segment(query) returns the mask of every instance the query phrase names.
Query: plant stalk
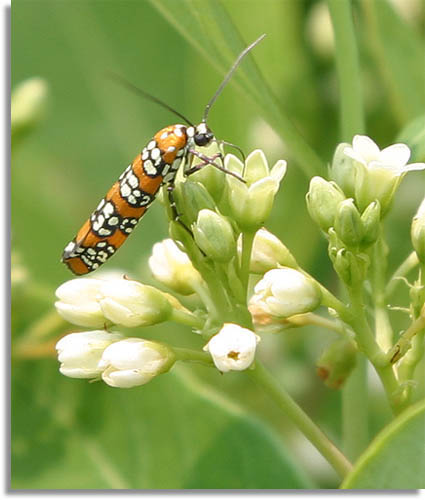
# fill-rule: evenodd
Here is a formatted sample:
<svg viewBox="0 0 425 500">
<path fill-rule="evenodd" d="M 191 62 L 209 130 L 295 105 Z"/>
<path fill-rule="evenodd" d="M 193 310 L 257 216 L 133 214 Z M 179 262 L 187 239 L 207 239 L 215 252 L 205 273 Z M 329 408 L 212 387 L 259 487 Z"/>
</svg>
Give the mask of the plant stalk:
<svg viewBox="0 0 425 500">
<path fill-rule="evenodd" d="M 352 465 L 339 449 L 330 440 L 283 388 L 277 384 L 276 380 L 272 376 L 263 366 L 259 361 L 256 361 L 253 369 L 246 371 L 251 377 L 274 401 L 324 457 L 342 479 L 350 472 Z"/>
</svg>

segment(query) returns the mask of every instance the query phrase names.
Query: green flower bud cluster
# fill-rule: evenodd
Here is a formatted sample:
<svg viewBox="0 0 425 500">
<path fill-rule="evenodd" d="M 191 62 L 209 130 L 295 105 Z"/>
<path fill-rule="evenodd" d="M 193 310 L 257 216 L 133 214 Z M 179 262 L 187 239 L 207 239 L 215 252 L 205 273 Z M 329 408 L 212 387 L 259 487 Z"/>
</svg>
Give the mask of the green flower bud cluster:
<svg viewBox="0 0 425 500">
<path fill-rule="evenodd" d="M 360 283 L 366 278 L 368 268 L 370 263 L 370 259 L 366 253 L 353 251 L 347 248 L 338 236 L 334 228 L 330 228 L 328 232 L 329 238 L 328 253 L 335 270 L 342 281 L 349 285 Z"/>
<path fill-rule="evenodd" d="M 241 288 L 241 283 L 245 280 L 241 277 L 243 234 L 250 234 L 254 238 L 249 267 L 246 272 L 263 272 L 281 265 L 296 267 L 296 261 L 281 241 L 262 227 L 270 212 L 280 183 L 286 172 L 286 161 L 280 160 L 271 169 L 263 152 L 259 150 L 253 151 L 243 163 L 233 155 L 226 155 L 223 164 L 216 145 L 214 150 L 208 149 L 205 155 L 224 168 L 226 173 L 211 165 L 203 166 L 201 170 L 191 175 L 182 182 L 177 182 L 174 191 L 174 197 L 179 214 L 179 220 L 170 221 L 170 236 L 179 242 L 195 267 L 203 276 L 224 271 L 227 276 L 227 280 L 234 288 L 233 293 L 241 299 L 245 295 Z M 201 161 L 196 159 L 191 169 Z M 218 271 L 215 266 L 222 266 Z"/>
<path fill-rule="evenodd" d="M 361 214 L 353 198 L 346 198 L 340 187 L 334 181 L 327 181 L 320 177 L 314 177 L 311 181 L 309 191 L 306 198 L 309 212 L 313 219 L 326 234 L 332 228 L 344 247 L 355 251 L 364 250 L 375 242 L 379 235 L 381 215 L 380 203 L 376 201 L 371 202 Z"/>
</svg>

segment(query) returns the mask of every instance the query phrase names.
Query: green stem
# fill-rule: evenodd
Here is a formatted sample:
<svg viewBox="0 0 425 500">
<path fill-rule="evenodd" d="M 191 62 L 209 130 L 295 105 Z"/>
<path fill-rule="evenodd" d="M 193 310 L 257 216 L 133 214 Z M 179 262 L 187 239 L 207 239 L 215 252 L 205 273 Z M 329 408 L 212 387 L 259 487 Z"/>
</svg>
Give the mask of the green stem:
<svg viewBox="0 0 425 500">
<path fill-rule="evenodd" d="M 351 1 L 347 0 L 328 0 L 328 5 L 334 30 L 336 53 L 336 64 L 340 88 L 342 141 L 350 142 L 355 134 L 359 134 L 364 133 L 365 126 L 364 122 L 359 61 L 352 18 Z"/>
<path fill-rule="evenodd" d="M 318 326 L 322 328 L 336 332 L 344 338 L 349 340 L 350 338 L 352 341 L 352 335 L 348 334 L 348 329 L 342 322 L 329 319 L 318 315 L 313 313 L 305 313 L 297 315 L 288 318 L 287 320 L 291 325 L 298 326 L 304 326 L 313 325 Z"/>
<path fill-rule="evenodd" d="M 322 296 L 322 305 L 335 310 L 341 318 L 345 321 L 351 314 L 347 306 L 342 302 L 335 296 L 325 287 L 313 277 L 299 266 L 297 270 L 313 281 L 319 288 L 321 292 Z"/>
<path fill-rule="evenodd" d="M 393 340 L 393 331 L 389 320 L 386 302 L 386 271 L 387 261 L 385 243 L 381 235 L 372 250 L 372 255 L 371 278 L 373 291 L 372 296 L 374 301 L 375 319 L 375 338 L 380 348 L 385 352 L 392 346 Z"/>
<path fill-rule="evenodd" d="M 391 406 L 394 412 L 397 413 L 401 410 L 401 405 L 399 385 L 392 367 L 386 363 L 385 356 L 376 342 L 372 331 L 367 321 L 366 317 L 361 284 L 348 288 L 349 294 L 351 300 L 352 314 L 349 324 L 353 329 L 356 335 L 356 340 L 360 351 L 364 353 L 377 371 L 385 390 Z"/>
<path fill-rule="evenodd" d="M 342 393 L 342 425 L 343 447 L 344 452 L 350 460 L 356 460 L 359 456 L 366 448 L 368 444 L 368 412 L 367 367 L 367 358 L 361 353 L 357 353 L 357 363 L 355 368 L 345 384 Z"/>
<path fill-rule="evenodd" d="M 422 332 L 425 328 L 425 317 L 421 316 L 414 320 L 408 329 L 404 332 L 393 347 L 389 351 L 386 355 L 386 358 L 389 363 L 395 363 L 405 355 L 411 347 L 411 342 L 414 336 Z"/>
<path fill-rule="evenodd" d="M 210 355 L 206 352 L 196 350 L 187 348 L 171 347 L 176 357 L 176 360 L 179 361 L 199 362 L 208 365 L 214 365 Z"/>
<path fill-rule="evenodd" d="M 173 309 L 172 312 L 171 320 L 184 325 L 201 330 L 204 325 L 204 321 L 200 318 L 193 314 L 187 311 L 178 309 Z"/>
<path fill-rule="evenodd" d="M 241 278 L 243 286 L 247 294 L 248 289 L 248 285 L 250 272 L 250 268 L 251 256 L 255 234 L 255 232 L 242 232 L 242 244 L 241 267 Z"/>
<path fill-rule="evenodd" d="M 324 457 L 342 479 L 350 472 L 352 466 L 345 456 L 341 452 L 331 441 L 282 387 L 278 385 L 276 381 L 266 369 L 256 360 L 254 369 L 246 371 L 251 377 L 274 401 Z"/>
<path fill-rule="evenodd" d="M 398 375 L 401 382 L 405 384 L 405 392 L 406 406 L 410 403 L 412 392 L 412 384 L 415 385 L 414 378 L 416 368 L 418 364 L 422 359 L 424 355 L 425 339 L 425 329 L 421 329 L 412 340 L 412 344 L 411 347 L 401 361 L 398 367 Z"/>
<path fill-rule="evenodd" d="M 405 276 L 419 264 L 419 260 L 415 251 L 413 251 L 400 265 L 396 270 L 392 276 L 386 288 L 386 298 L 389 298 L 394 292 L 396 288 Z"/>
<path fill-rule="evenodd" d="M 215 305 L 210 296 L 209 291 L 202 283 L 198 283 L 200 284 L 194 284 L 193 288 L 200 298 L 207 310 L 209 314 L 210 315 L 215 318 L 219 316 L 219 313 L 216 308 Z"/>
</svg>

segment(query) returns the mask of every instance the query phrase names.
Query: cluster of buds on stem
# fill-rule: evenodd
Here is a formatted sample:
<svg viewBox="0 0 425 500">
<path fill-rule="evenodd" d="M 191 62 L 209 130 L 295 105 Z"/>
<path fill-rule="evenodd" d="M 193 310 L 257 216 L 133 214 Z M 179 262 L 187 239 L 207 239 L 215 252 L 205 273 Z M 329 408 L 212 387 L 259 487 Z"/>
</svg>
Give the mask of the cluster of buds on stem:
<svg viewBox="0 0 425 500">
<path fill-rule="evenodd" d="M 352 145 L 344 143 L 337 147 L 330 170 L 332 180 L 328 181 L 320 177 L 314 177 L 311 181 L 309 191 L 306 198 L 309 213 L 329 239 L 329 255 L 340 278 L 349 285 L 362 281 L 365 277 L 369 263 L 367 249 L 376 242 L 380 235 L 382 219 L 389 209 L 394 195 L 404 176 L 408 171 L 424 169 L 425 164 L 417 163 L 406 165 L 411 153 L 405 144 L 396 144 L 381 150 L 368 136 L 355 135 Z"/>
<path fill-rule="evenodd" d="M 186 179 L 177 179 L 174 194 L 180 221 L 170 221 L 170 238 L 155 244 L 149 262 L 153 277 L 171 293 L 129 279 L 105 277 L 81 278 L 66 282 L 57 289 L 56 309 L 61 316 L 73 324 L 97 330 L 66 335 L 57 345 L 61 373 L 69 377 L 99 379 L 114 387 L 131 387 L 145 384 L 154 377 L 169 370 L 176 360 L 186 359 L 178 348 L 140 338 L 136 335 L 127 338 L 120 332 L 105 330 L 122 327 L 139 328 L 174 320 L 192 326 L 206 341 L 204 349 L 220 372 L 245 370 L 253 364 L 259 337 L 248 327 L 259 313 L 258 294 L 271 310 L 262 309 L 261 317 L 270 314 L 274 319 L 311 310 L 320 303 L 320 293 L 303 274 L 295 270 L 297 263 L 285 245 L 275 236 L 262 227 L 271 210 L 274 198 L 286 171 L 286 161 L 280 160 L 271 169 L 263 152 L 258 150 L 249 155 L 244 164 L 232 155 L 226 156 L 222 164 L 227 173 L 207 165 Z M 275 270 L 277 280 L 285 280 L 287 288 L 275 287 L 270 280 L 268 293 L 260 282 L 251 301 L 252 317 L 247 309 L 246 300 L 249 274 L 270 274 L 263 278 L 267 281 Z M 196 304 L 194 310 L 186 309 L 171 292 L 182 296 L 195 295 L 198 300 L 188 300 L 189 304 Z M 207 157 L 222 161 L 216 144 L 203 154 Z M 280 305 L 271 307 L 274 293 Z M 201 160 L 196 157 L 191 166 L 192 171 Z"/>
</svg>

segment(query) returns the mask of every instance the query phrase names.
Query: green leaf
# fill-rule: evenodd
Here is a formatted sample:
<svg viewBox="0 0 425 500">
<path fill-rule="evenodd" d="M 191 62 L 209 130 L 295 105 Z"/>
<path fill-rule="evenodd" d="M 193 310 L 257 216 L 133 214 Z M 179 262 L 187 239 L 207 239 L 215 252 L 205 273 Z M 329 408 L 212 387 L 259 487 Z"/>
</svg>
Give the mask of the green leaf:
<svg viewBox="0 0 425 500">
<path fill-rule="evenodd" d="M 156 0 L 151 2 L 154 7 L 214 66 L 222 73 L 226 72 L 231 66 L 236 58 L 247 45 L 243 40 L 238 30 L 221 2 L 217 0 L 181 0 L 177 2 L 173 0 Z M 272 126 L 283 138 L 294 157 L 309 178 L 315 173 L 325 170 L 322 162 L 310 147 L 284 111 L 260 72 L 251 55 L 248 55 L 231 79 L 259 109 Z M 255 52 L 259 51 L 261 47 L 256 47 Z M 261 43 L 272 43 L 272 41 L 265 41 Z"/>
<path fill-rule="evenodd" d="M 103 384 L 67 379 L 58 373 L 56 363 L 46 362 L 42 368 L 34 363 L 21 363 L 20 367 L 14 369 L 14 380 L 12 418 L 12 488 L 37 489 L 131 489 L 238 488 L 308 488 L 312 486 L 294 464 L 280 438 L 269 429 L 236 406 L 199 383 L 182 367 L 156 379 L 145 386 L 128 390 L 113 389 Z"/>
<path fill-rule="evenodd" d="M 423 400 L 405 411 L 379 433 L 372 443 L 359 459 L 354 468 L 344 481 L 341 488 L 348 489 L 416 489 L 425 488 L 425 445 L 425 400 Z"/>
<path fill-rule="evenodd" d="M 407 144 L 411 150 L 411 155 L 410 162 L 425 162 L 425 115 L 421 115 L 409 123 L 401 132 L 397 137 L 397 142 L 401 142 Z"/>
</svg>

